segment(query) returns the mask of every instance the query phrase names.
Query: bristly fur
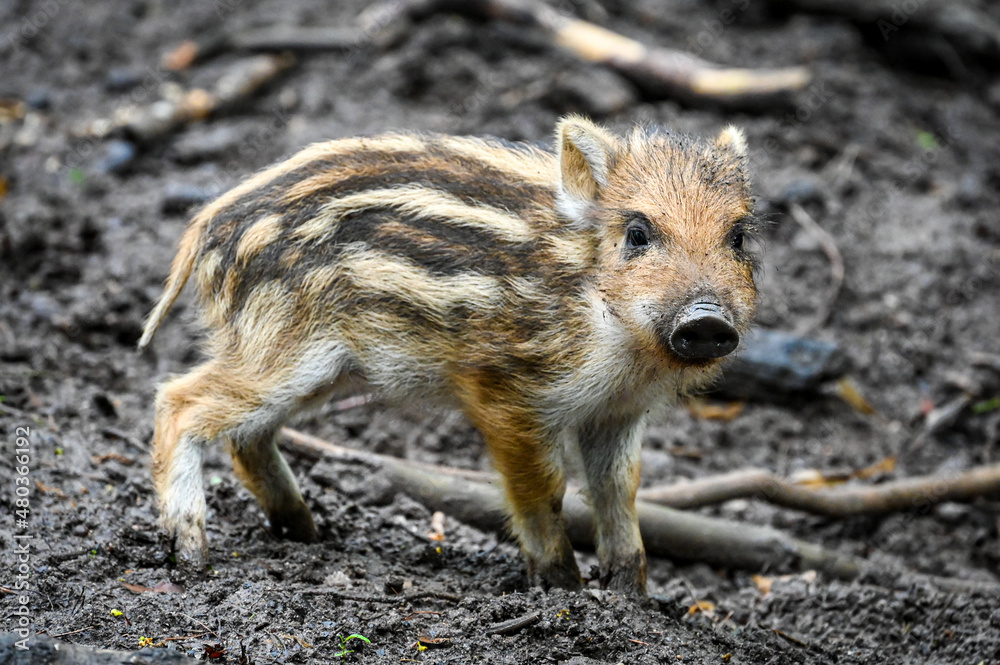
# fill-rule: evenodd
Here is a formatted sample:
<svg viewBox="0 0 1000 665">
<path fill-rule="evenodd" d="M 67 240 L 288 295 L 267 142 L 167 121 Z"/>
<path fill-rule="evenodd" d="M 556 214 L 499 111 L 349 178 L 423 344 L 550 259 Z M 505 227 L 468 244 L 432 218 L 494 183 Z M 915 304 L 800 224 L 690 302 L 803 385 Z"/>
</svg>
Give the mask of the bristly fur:
<svg viewBox="0 0 1000 665">
<path fill-rule="evenodd" d="M 400 133 L 319 143 L 253 177 L 201 211 L 183 236 L 163 297 L 148 320 L 139 346 L 147 346 L 189 277 L 193 276 L 208 334 L 206 364 L 160 387 L 154 443 L 154 472 L 163 522 L 185 560 L 202 562 L 206 549 L 200 468 L 203 445 L 221 439 L 229 446 L 237 474 L 258 498 L 276 534 L 307 541 L 317 536 L 312 518 L 274 441 L 279 426 L 295 411 L 324 398 L 366 386 L 393 400 L 420 399 L 460 408 L 482 432 L 504 482 L 510 511 L 534 583 L 578 587 L 581 579 L 559 515 L 565 481 L 561 459 L 566 441 L 578 443 L 597 516 L 597 547 L 605 584 L 622 591 L 644 592 L 645 562 L 634 509 L 642 429 L 650 407 L 702 385 L 716 375 L 719 362 L 684 359 L 665 341 L 683 309 L 695 302 L 712 301 L 739 332 L 747 328 L 756 303 L 755 258 L 742 242 L 755 229 L 743 134 L 729 127 L 711 144 L 654 127 L 638 128 L 622 138 L 579 117 L 560 121 L 554 151 L 493 139 Z"/>
</svg>

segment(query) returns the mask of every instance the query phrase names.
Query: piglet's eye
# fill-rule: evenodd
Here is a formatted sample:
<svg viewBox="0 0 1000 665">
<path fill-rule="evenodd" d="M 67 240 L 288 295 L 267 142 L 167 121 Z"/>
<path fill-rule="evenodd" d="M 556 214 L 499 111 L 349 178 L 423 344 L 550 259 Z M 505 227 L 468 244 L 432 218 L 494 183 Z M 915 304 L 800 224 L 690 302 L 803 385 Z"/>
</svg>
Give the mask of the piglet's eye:
<svg viewBox="0 0 1000 665">
<path fill-rule="evenodd" d="M 648 245 L 648 237 L 646 231 L 640 226 L 636 225 L 629 228 L 626 234 L 628 244 L 632 247 L 640 247 Z"/>
<path fill-rule="evenodd" d="M 738 251 L 743 249 L 745 244 L 745 232 L 739 231 L 734 233 L 731 239 L 731 244 L 732 248 Z"/>
</svg>

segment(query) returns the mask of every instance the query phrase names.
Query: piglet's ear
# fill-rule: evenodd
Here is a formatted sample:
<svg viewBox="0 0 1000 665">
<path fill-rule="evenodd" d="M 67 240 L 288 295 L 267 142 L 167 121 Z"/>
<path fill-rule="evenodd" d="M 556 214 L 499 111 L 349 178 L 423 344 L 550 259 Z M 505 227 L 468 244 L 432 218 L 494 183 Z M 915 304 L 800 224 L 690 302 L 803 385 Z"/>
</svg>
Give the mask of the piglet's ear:
<svg viewBox="0 0 1000 665">
<path fill-rule="evenodd" d="M 561 120 L 557 126 L 557 144 L 561 176 L 560 181 L 560 202 L 566 213 L 585 207 L 596 198 L 600 188 L 607 185 L 612 164 L 619 147 L 618 138 L 589 120 L 576 116 L 570 116 Z"/>
<path fill-rule="evenodd" d="M 745 160 L 748 155 L 748 148 L 745 136 L 743 131 L 735 126 L 730 125 L 721 132 L 716 139 L 715 143 L 715 147 L 720 150 L 728 152 L 740 159 Z"/>
</svg>

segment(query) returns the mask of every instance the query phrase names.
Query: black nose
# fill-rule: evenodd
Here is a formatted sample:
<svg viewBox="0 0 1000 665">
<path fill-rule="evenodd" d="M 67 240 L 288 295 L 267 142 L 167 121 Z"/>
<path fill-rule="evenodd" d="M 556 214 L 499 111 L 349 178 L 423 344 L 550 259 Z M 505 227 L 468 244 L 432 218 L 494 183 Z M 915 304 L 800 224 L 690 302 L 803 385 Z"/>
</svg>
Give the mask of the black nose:
<svg viewBox="0 0 1000 665">
<path fill-rule="evenodd" d="M 669 338 L 670 345 L 676 354 L 688 360 L 706 360 L 723 357 L 733 352 L 739 344 L 739 334 L 729 322 L 718 305 L 711 303 L 696 303 L 688 308 L 679 318 Z"/>
</svg>

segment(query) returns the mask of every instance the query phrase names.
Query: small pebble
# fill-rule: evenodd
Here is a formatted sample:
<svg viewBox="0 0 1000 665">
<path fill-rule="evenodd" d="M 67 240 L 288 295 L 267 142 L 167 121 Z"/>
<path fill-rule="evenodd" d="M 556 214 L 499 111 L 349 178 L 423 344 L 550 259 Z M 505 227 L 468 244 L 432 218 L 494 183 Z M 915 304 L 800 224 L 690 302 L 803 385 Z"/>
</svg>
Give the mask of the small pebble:
<svg viewBox="0 0 1000 665">
<path fill-rule="evenodd" d="M 805 179 L 800 179 L 792 182 L 787 186 L 780 196 L 781 199 L 790 203 L 799 203 L 801 204 L 814 201 L 821 201 L 823 197 L 822 193 L 815 182 Z"/>
<path fill-rule="evenodd" d="M 176 140 L 170 150 L 170 156 L 176 161 L 183 163 L 192 163 L 216 158 L 234 152 L 244 136 L 243 132 L 228 126 L 220 126 L 203 132 L 199 130 L 185 133 Z"/>
<path fill-rule="evenodd" d="M 51 92 L 44 88 L 36 88 L 27 94 L 25 101 L 30 108 L 36 110 L 47 110 L 51 108 L 52 103 Z"/>
<path fill-rule="evenodd" d="M 105 78 L 104 84 L 106 91 L 119 93 L 130 90 L 139 84 L 142 79 L 142 74 L 138 71 L 126 68 L 114 68 L 109 70 Z"/>
<path fill-rule="evenodd" d="M 128 171 L 139 152 L 132 142 L 121 140 L 112 140 L 106 144 L 103 155 L 94 165 L 93 170 L 98 173 L 105 174 L 121 174 Z"/>
<path fill-rule="evenodd" d="M 936 507 L 936 513 L 938 518 L 942 521 L 951 524 L 959 523 L 971 510 L 968 505 L 952 502 L 945 502 Z"/>
<path fill-rule="evenodd" d="M 188 183 L 174 183 L 166 184 L 161 205 L 162 212 L 169 214 L 179 214 L 184 213 L 194 207 L 204 203 L 216 196 L 217 192 L 212 189 Z"/>
</svg>

